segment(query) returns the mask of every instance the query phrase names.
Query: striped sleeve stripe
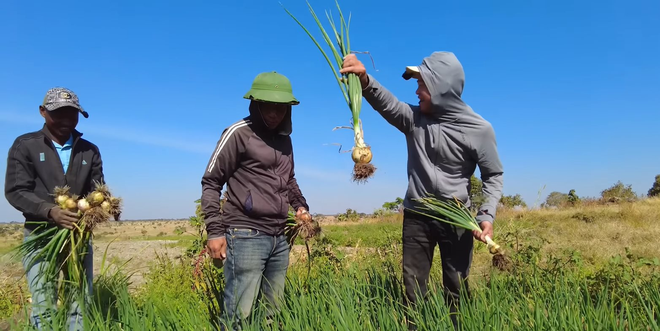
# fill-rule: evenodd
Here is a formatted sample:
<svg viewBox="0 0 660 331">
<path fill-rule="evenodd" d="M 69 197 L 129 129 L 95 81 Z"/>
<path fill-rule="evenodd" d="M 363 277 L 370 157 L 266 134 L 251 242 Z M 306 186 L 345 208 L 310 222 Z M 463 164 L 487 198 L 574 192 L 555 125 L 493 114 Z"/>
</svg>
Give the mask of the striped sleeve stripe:
<svg viewBox="0 0 660 331">
<path fill-rule="evenodd" d="M 211 163 L 208 168 L 208 172 L 212 171 L 216 163 L 218 157 L 221 151 L 231 136 L 237 129 L 251 124 L 250 121 L 243 120 L 234 124 L 228 128 L 226 133 L 222 137 L 213 155 L 213 159 Z"/>
</svg>

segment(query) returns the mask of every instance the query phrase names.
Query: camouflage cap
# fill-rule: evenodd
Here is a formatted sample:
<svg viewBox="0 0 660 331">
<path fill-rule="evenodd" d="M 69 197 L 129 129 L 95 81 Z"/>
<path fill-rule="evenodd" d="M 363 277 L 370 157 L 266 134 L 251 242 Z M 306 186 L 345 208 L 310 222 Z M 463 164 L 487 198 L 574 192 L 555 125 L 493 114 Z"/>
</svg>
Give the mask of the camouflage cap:
<svg viewBox="0 0 660 331">
<path fill-rule="evenodd" d="M 72 107 L 78 109 L 82 115 L 86 118 L 88 118 L 88 113 L 84 110 L 80 104 L 77 96 L 74 92 L 70 90 L 65 88 L 57 87 L 58 88 L 53 88 L 47 91 L 46 95 L 43 101 L 42 106 L 49 111 L 53 111 L 59 108 L 64 107 Z"/>
</svg>

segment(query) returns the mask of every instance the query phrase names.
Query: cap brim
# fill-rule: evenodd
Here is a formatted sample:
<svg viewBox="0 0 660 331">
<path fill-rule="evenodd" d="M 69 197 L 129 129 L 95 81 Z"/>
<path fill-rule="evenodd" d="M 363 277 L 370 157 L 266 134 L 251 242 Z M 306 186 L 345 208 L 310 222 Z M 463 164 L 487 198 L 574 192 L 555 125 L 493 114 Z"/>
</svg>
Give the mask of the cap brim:
<svg viewBox="0 0 660 331">
<path fill-rule="evenodd" d="M 82 117 L 88 118 L 88 114 L 81 106 L 66 102 L 55 102 L 57 103 L 53 103 L 43 106 L 49 111 L 54 111 L 60 108 L 67 107 L 71 107 L 79 110 L 79 112 L 84 116 Z"/>
<path fill-rule="evenodd" d="M 250 90 L 243 98 L 256 101 L 273 103 L 293 105 L 297 105 L 300 103 L 292 94 L 284 92 L 273 91 L 265 90 Z"/>
<path fill-rule="evenodd" d="M 419 67 L 417 66 L 407 66 L 402 76 L 405 80 L 408 80 L 412 78 L 418 79 L 421 77 Z"/>
</svg>

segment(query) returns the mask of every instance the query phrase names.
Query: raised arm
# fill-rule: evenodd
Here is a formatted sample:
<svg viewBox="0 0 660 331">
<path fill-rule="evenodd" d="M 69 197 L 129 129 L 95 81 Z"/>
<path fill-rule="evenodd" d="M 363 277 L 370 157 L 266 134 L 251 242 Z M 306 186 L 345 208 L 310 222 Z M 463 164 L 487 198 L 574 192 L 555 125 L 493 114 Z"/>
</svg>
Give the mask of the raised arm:
<svg viewBox="0 0 660 331">
<path fill-rule="evenodd" d="M 238 167 L 241 153 L 241 147 L 239 135 L 234 131 L 236 125 L 226 129 L 221 136 L 209 161 L 201 181 L 202 187 L 201 207 L 205 217 L 205 224 L 208 236 L 208 240 L 224 236 L 225 229 L 220 216 L 220 197 L 222 189 L 228 180 Z"/>
<path fill-rule="evenodd" d="M 32 162 L 27 153 L 24 153 L 21 140 L 16 140 L 10 149 L 8 155 L 5 182 L 5 195 L 8 203 L 21 212 L 31 216 L 45 221 L 49 219 L 49 210 L 57 205 L 52 201 L 45 201 L 32 192 L 36 185 L 34 180 L 35 176 L 34 169 Z"/>
<path fill-rule="evenodd" d="M 482 192 L 485 198 L 485 202 L 480 208 L 476 218 L 479 223 L 486 221 L 493 223 L 496 216 L 496 207 L 502 195 L 503 185 L 503 167 L 499 155 L 494 131 L 491 125 L 487 128 L 474 142 L 476 148 L 477 160 L 481 175 L 482 183 Z"/>
<path fill-rule="evenodd" d="M 404 133 L 408 133 L 412 131 L 414 127 L 414 114 L 411 105 L 398 100 L 391 92 L 384 87 L 372 76 L 367 74 L 368 83 L 362 92 L 365 99 L 386 121 L 395 127 L 400 131 Z"/>
<path fill-rule="evenodd" d="M 344 59 L 340 73 L 345 74 L 355 73 L 360 79 L 362 90 L 362 95 L 367 101 L 383 118 L 400 131 L 404 133 L 408 133 L 412 131 L 414 127 L 414 113 L 411 105 L 400 101 L 388 90 L 381 85 L 374 77 L 366 73 L 366 69 L 362 63 L 358 60 L 354 54 L 349 54 Z"/>
</svg>

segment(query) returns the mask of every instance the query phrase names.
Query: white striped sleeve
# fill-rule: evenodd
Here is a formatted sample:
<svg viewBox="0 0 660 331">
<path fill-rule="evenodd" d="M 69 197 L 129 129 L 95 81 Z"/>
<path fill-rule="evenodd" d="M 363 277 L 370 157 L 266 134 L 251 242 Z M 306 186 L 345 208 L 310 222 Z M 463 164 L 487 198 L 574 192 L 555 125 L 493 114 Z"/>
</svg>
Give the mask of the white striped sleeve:
<svg viewBox="0 0 660 331">
<path fill-rule="evenodd" d="M 223 187 L 239 165 L 241 151 L 241 147 L 240 129 L 250 124 L 250 121 L 242 120 L 225 129 L 220 138 L 213 153 L 210 158 L 202 179 L 202 196 L 201 201 L 202 209 L 205 215 L 205 221 L 209 240 L 213 237 L 221 236 L 224 232 L 220 217 L 220 196 Z"/>
</svg>

